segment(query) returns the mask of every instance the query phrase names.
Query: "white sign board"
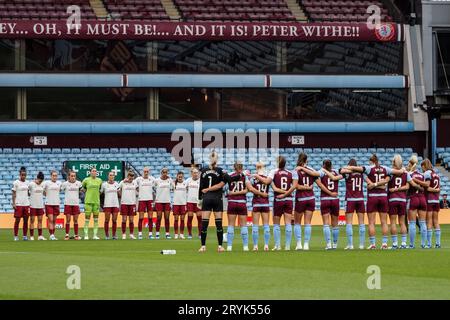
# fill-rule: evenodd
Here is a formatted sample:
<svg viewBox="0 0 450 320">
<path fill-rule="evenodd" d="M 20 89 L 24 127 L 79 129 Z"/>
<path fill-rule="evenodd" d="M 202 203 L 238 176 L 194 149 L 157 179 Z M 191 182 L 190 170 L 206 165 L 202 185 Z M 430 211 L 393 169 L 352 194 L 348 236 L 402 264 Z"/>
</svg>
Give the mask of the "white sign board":
<svg viewBox="0 0 450 320">
<path fill-rule="evenodd" d="M 34 136 L 33 139 L 33 144 L 36 146 L 46 146 L 47 144 L 47 136 Z"/>
<path fill-rule="evenodd" d="M 305 143 L 305 137 L 303 136 L 291 136 L 291 144 L 294 145 L 304 145 Z"/>
</svg>

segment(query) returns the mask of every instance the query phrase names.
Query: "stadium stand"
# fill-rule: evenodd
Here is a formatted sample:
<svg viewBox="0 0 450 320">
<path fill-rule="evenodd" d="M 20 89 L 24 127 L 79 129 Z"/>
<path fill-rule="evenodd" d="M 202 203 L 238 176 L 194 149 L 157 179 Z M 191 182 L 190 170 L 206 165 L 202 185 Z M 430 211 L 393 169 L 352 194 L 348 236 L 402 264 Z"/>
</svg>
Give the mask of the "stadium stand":
<svg viewBox="0 0 450 320">
<path fill-rule="evenodd" d="M 438 147 L 437 149 L 436 147 L 437 159 L 441 161 L 442 165 L 443 166 L 444 166 L 446 170 L 450 171 L 450 147 Z"/>
<path fill-rule="evenodd" d="M 145 20 L 162 21 L 166 21 L 170 20 L 160 0 L 103 0 L 105 7 L 109 12 L 111 16 L 114 20 Z"/>
<path fill-rule="evenodd" d="M 2 148 L 0 152 L 0 212 L 12 212 L 11 201 L 11 184 L 17 178 L 18 170 L 22 165 L 28 169 L 28 180 L 32 180 L 36 175 L 38 171 L 43 171 L 47 178 L 51 170 L 61 170 L 63 162 L 67 160 L 120 160 L 130 162 L 140 173 L 145 165 L 150 168 L 152 175 L 157 176 L 159 171 L 164 167 L 168 167 L 171 177 L 179 171 L 185 172 L 185 177 L 189 177 L 189 168 L 180 165 L 165 148 L 42 148 Z M 287 157 L 288 169 L 293 169 L 299 152 L 304 151 L 310 156 L 309 165 L 316 169 L 320 168 L 323 160 L 328 158 L 333 160 L 334 167 L 339 168 L 345 166 L 351 157 L 355 158 L 360 165 L 366 164 L 371 154 L 376 152 L 382 164 L 389 165 L 395 153 L 401 154 L 405 162 L 413 152 L 411 148 L 309 148 L 302 149 L 298 148 L 283 148 L 278 151 Z M 246 164 L 249 158 L 241 157 L 242 149 L 227 149 L 224 153 L 221 162 L 225 161 L 225 164 L 220 164 L 231 173 L 233 164 L 236 159 L 241 160 L 249 171 L 255 172 L 255 163 Z M 341 180 L 339 191 L 341 209 L 345 207 L 345 183 Z M 450 181 L 448 177 L 442 174 L 442 192 L 450 194 Z M 450 148 L 441 148 L 442 155 L 447 154 L 447 165 L 450 165 Z M 201 156 L 198 149 L 193 149 L 194 159 L 200 160 Z M 316 186 L 316 205 L 319 209 L 319 190 Z M 250 209 L 252 196 L 248 194 L 247 203 Z M 203 150 L 207 157 L 210 150 L 206 148 Z M 274 167 L 268 166 L 267 171 Z M 419 156 L 419 161 L 423 159 Z"/>
<path fill-rule="evenodd" d="M 88 0 L 62 0 L 58 1 L 52 0 L 2 0 L 0 3 L 0 19 L 11 20 L 23 19 L 26 20 L 65 19 L 70 15 L 66 11 L 68 5 L 79 5 L 83 17 L 91 20 L 97 18 Z"/>
<path fill-rule="evenodd" d="M 301 4 L 310 21 L 314 21 L 318 22 L 322 21 L 345 22 L 366 22 L 370 14 L 365 12 L 370 5 L 377 5 L 381 10 L 381 21 L 392 21 L 393 19 L 389 14 L 388 10 L 381 1 L 373 1 L 333 0 L 300 0 Z"/>
<path fill-rule="evenodd" d="M 227 0 L 223 1 L 213 0 L 173 0 L 185 21 L 193 21 L 197 20 L 204 21 L 272 21 L 276 22 L 283 21 L 295 21 L 295 18 L 284 0 Z"/>
</svg>

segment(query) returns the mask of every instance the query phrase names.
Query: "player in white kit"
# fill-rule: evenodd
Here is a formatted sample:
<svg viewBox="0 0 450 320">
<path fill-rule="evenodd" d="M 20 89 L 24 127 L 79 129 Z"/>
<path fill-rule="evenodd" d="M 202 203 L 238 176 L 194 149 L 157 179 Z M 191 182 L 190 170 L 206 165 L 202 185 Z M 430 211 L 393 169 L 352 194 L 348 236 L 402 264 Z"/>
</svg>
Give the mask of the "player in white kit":
<svg viewBox="0 0 450 320">
<path fill-rule="evenodd" d="M 75 240 L 80 240 L 78 233 L 78 219 L 80 212 L 80 208 L 79 204 L 80 200 L 80 191 L 82 187 L 82 183 L 76 180 L 76 173 L 72 171 L 69 172 L 68 180 L 62 183 L 61 190 L 65 192 L 64 207 L 64 215 L 66 216 L 65 233 L 66 231 L 65 240 L 70 240 L 69 232 L 70 234 L 70 223 L 73 218 Z"/>
<path fill-rule="evenodd" d="M 19 241 L 18 235 L 19 225 L 21 218 L 23 221 L 23 240 L 28 240 L 27 234 L 28 232 L 28 221 L 30 204 L 29 195 L 29 181 L 26 180 L 27 173 L 25 167 L 21 167 L 19 173 L 19 179 L 13 182 L 12 193 L 12 203 L 14 210 L 14 216 L 15 220 L 14 225 L 14 241 Z"/>
<path fill-rule="evenodd" d="M 60 198 L 61 182 L 57 180 L 58 178 L 58 173 L 54 169 L 51 173 L 51 179 L 44 182 L 43 185 L 45 198 L 45 207 L 46 213 L 48 220 L 48 227 L 50 235 L 50 240 L 58 240 L 55 236 L 55 224 L 57 216 L 60 214 Z"/>
<path fill-rule="evenodd" d="M 187 203 L 186 207 L 188 218 L 187 223 L 188 235 L 188 239 L 192 239 L 192 224 L 194 213 L 196 214 L 198 227 L 198 237 L 200 238 L 201 227 L 202 223 L 202 217 L 201 212 L 198 206 L 199 198 L 198 200 L 200 179 L 199 170 L 196 168 L 191 168 L 191 177 L 186 180 L 188 190 L 187 191 Z"/>
<path fill-rule="evenodd" d="M 38 221 L 37 223 L 38 233 L 38 240 L 48 240 L 42 236 L 42 223 L 44 212 L 44 205 L 43 194 L 44 190 L 43 188 L 44 174 L 41 172 L 39 172 L 35 180 L 30 182 L 29 186 L 30 198 L 30 240 L 34 240 L 34 229 L 36 217 Z"/>
<path fill-rule="evenodd" d="M 143 222 L 146 212 L 148 217 L 149 235 L 149 239 L 153 239 L 153 224 L 152 220 L 153 216 L 153 194 L 154 182 L 155 178 L 150 175 L 150 170 L 147 166 L 143 170 L 143 176 L 136 178 L 135 182 L 137 186 L 138 194 L 138 210 L 139 214 L 138 229 L 138 239 L 142 239 Z"/>
<path fill-rule="evenodd" d="M 176 179 L 173 186 L 174 191 L 173 200 L 174 229 L 174 234 L 175 232 L 174 238 L 176 239 L 180 238 L 181 239 L 185 239 L 184 234 L 185 221 L 187 198 L 187 183 L 184 179 L 184 172 L 178 172 Z"/>
<path fill-rule="evenodd" d="M 112 216 L 112 239 L 117 240 L 116 232 L 117 230 L 117 219 L 119 211 L 119 198 L 118 200 L 119 183 L 115 181 L 115 175 L 113 171 L 108 174 L 108 182 L 103 182 L 100 191 L 104 195 L 104 199 L 103 210 L 105 214 L 104 228 L 105 234 L 105 239 L 108 240 L 110 239 L 109 232 L 109 223 Z"/>
<path fill-rule="evenodd" d="M 157 213 L 156 234 L 156 239 L 159 239 L 159 234 L 161 223 L 162 216 L 164 212 L 166 239 L 171 239 L 170 234 L 170 213 L 171 209 L 170 200 L 170 193 L 173 187 L 173 183 L 172 179 L 168 175 L 168 169 L 164 167 L 161 171 L 161 176 L 155 179 L 155 189 L 156 193 L 155 202 L 155 209 Z"/>
<path fill-rule="evenodd" d="M 122 239 L 126 239 L 126 222 L 128 217 L 129 226 L 130 234 L 130 239 L 136 239 L 134 235 L 134 218 L 136 214 L 136 196 L 137 194 L 136 189 L 137 187 L 134 181 L 134 171 L 128 170 L 127 178 L 120 182 L 119 187 L 119 195 L 121 198 L 121 205 L 120 210 L 122 218 Z"/>
</svg>

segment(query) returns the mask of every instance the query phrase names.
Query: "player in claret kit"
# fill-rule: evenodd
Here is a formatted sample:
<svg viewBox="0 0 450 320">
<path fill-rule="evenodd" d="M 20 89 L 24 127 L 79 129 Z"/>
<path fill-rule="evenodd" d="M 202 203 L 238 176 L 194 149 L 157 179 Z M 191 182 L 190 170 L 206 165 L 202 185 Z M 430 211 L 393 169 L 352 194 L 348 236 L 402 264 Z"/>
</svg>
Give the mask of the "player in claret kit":
<svg viewBox="0 0 450 320">
<path fill-rule="evenodd" d="M 130 169 L 127 174 L 127 178 L 119 183 L 119 197 L 121 198 L 121 202 L 120 211 L 122 219 L 122 223 L 121 227 L 122 233 L 122 239 L 125 240 L 126 238 L 126 225 L 127 219 L 129 224 L 129 235 L 130 239 L 135 240 L 134 231 L 134 218 L 136 214 L 136 189 L 137 187 L 134 180 L 135 173 Z"/>
<path fill-rule="evenodd" d="M 401 241 L 400 249 L 406 249 L 407 234 L 407 230 L 405 217 L 406 213 L 407 193 L 410 187 L 409 181 L 412 179 L 406 171 L 401 174 L 392 176 L 388 184 L 389 196 L 389 210 L 390 228 L 392 240 L 392 249 L 398 249 L 397 221 L 398 219 L 400 225 Z M 403 169 L 403 161 L 401 156 L 397 154 L 393 159 L 393 168 L 399 170 Z"/>
<path fill-rule="evenodd" d="M 23 219 L 23 240 L 28 240 L 27 233 L 28 235 L 28 222 L 30 206 L 29 191 L 29 181 L 26 180 L 27 174 L 25 167 L 21 167 L 19 173 L 19 179 L 13 182 L 12 191 L 12 203 L 14 210 L 14 241 L 19 241 L 18 235 L 20 220 Z"/>
<path fill-rule="evenodd" d="M 326 244 L 326 250 L 336 249 L 339 235 L 339 228 L 338 223 L 340 206 L 338 194 L 339 181 L 344 177 L 333 169 L 331 160 L 323 160 L 323 167 L 319 170 L 320 178 L 316 180 L 317 185 L 320 187 L 321 191 L 320 197 L 321 201 L 320 207 L 323 223 L 323 231 Z M 333 243 L 331 242 L 330 223 L 332 226 L 332 233 Z"/>
<path fill-rule="evenodd" d="M 236 218 L 238 217 L 241 232 L 241 236 L 243 243 L 243 251 L 248 251 L 248 235 L 247 218 L 248 212 L 246 204 L 247 184 L 248 180 L 246 176 L 243 172 L 243 167 L 242 163 L 236 162 L 234 165 L 234 172 L 229 175 L 226 175 L 226 180 L 228 187 L 228 192 L 227 196 L 228 202 L 227 215 L 228 219 L 227 238 L 227 251 L 232 251 L 232 248 L 234 236 L 234 230 L 236 223 Z"/>
<path fill-rule="evenodd" d="M 381 249 L 388 249 L 388 237 L 389 229 L 387 221 L 387 215 L 389 207 L 387 192 L 387 185 L 390 179 L 390 174 L 402 174 L 404 170 L 398 170 L 380 165 L 378 158 L 374 153 L 369 160 L 370 165 L 366 167 L 350 166 L 346 167 L 353 172 L 366 173 L 367 193 L 368 198 L 367 203 L 367 213 L 369 225 L 369 241 L 370 243 L 368 249 L 372 250 L 376 248 L 376 229 L 375 231 L 376 214 L 378 213 L 380 218 L 383 238 L 382 239 L 382 244 Z"/>
<path fill-rule="evenodd" d="M 425 158 L 421 164 L 422 170 L 424 173 L 426 190 L 427 208 L 427 247 L 430 248 L 432 247 L 432 243 L 433 227 L 435 232 L 435 248 L 440 248 L 441 233 L 440 229 L 439 220 L 439 214 L 440 208 L 439 204 L 440 190 L 440 177 L 435 171 L 430 160 Z"/>
<path fill-rule="evenodd" d="M 295 220 L 294 233 L 297 243 L 296 250 L 309 250 L 309 244 L 311 237 L 311 222 L 315 206 L 314 183 L 321 174 L 308 166 L 308 156 L 304 153 L 300 153 L 298 157 L 297 164 L 298 184 L 296 194 L 294 220 Z M 304 240 L 304 246 L 302 246 L 301 231 L 301 224 L 304 216 L 305 233 Z"/>
<path fill-rule="evenodd" d="M 30 198 L 30 240 L 34 240 L 34 229 L 36 216 L 38 221 L 37 223 L 38 231 L 38 240 L 47 240 L 42 234 L 42 223 L 44 212 L 44 204 L 43 195 L 44 191 L 43 187 L 44 175 L 42 172 L 39 172 L 35 180 L 30 182 L 29 186 Z"/>
<path fill-rule="evenodd" d="M 409 227 L 410 248 L 415 248 L 416 224 L 417 216 L 419 217 L 419 221 L 421 240 L 421 248 L 426 248 L 427 236 L 426 216 L 427 214 L 427 203 L 425 195 L 425 189 L 428 184 L 425 180 L 424 174 L 419 171 L 417 167 L 418 161 L 417 156 L 413 155 L 410 159 L 407 168 L 408 172 L 409 172 L 413 182 L 417 184 L 417 187 L 411 188 L 409 190 L 409 209 L 408 213 Z"/>
<path fill-rule="evenodd" d="M 187 181 L 184 180 L 184 172 L 178 172 L 173 187 L 173 204 L 174 226 L 174 234 L 175 232 L 174 238 L 176 239 L 180 238 L 181 239 L 185 239 L 184 234 L 185 221 L 187 198 L 187 185 L 188 187 Z"/>
<path fill-rule="evenodd" d="M 354 172 L 343 167 L 339 172 L 345 177 L 346 187 L 346 193 L 345 197 L 346 203 L 346 233 L 348 242 L 345 250 L 353 250 L 353 216 L 356 211 L 359 228 L 359 249 L 365 249 L 365 234 L 366 230 L 364 221 L 365 207 L 363 188 L 364 177 L 363 177 L 362 173 Z M 357 166 L 357 161 L 354 159 L 350 159 L 347 166 Z"/>
<path fill-rule="evenodd" d="M 55 224 L 57 216 L 60 214 L 60 197 L 61 183 L 58 179 L 58 173 L 54 169 L 51 173 L 51 179 L 44 182 L 43 185 L 44 190 L 44 194 L 46 198 L 45 203 L 45 207 L 46 213 L 48 220 L 48 227 L 50 235 L 49 240 L 58 240 L 55 236 Z"/>
<path fill-rule="evenodd" d="M 112 216 L 112 239 L 117 240 L 116 232 L 117 228 L 117 219 L 119 211 L 119 201 L 118 197 L 119 187 L 119 183 L 115 181 L 115 175 L 113 171 L 108 174 L 108 181 L 102 183 L 100 192 L 104 195 L 104 199 L 103 210 L 105 215 L 104 228 L 106 240 L 110 240 L 109 229 L 109 223 Z"/>
<path fill-rule="evenodd" d="M 291 225 L 293 207 L 292 192 L 297 189 L 298 176 L 296 171 L 292 172 L 285 169 L 286 164 L 286 160 L 283 156 L 279 156 L 277 159 L 278 168 L 270 172 L 269 176 L 265 178 L 257 174 L 255 178 L 266 184 L 270 184 L 274 192 L 273 221 L 273 230 L 275 245 L 272 251 L 277 251 L 281 250 L 281 234 L 280 225 L 281 217 L 284 216 L 285 228 L 285 250 L 290 250 L 290 248 L 292 237 L 292 223 Z"/>
<path fill-rule="evenodd" d="M 65 240 L 69 240 L 70 238 L 69 234 L 70 230 L 70 223 L 73 218 L 74 232 L 75 235 L 74 240 L 80 240 L 78 233 L 78 219 L 80 212 L 79 202 L 80 200 L 80 191 L 82 187 L 82 183 L 76 180 L 76 172 L 70 171 L 68 176 L 68 180 L 62 183 L 61 188 L 62 191 L 65 191 L 64 210 L 64 214 L 66 218 L 65 230 L 66 234 L 65 236 Z"/>
<path fill-rule="evenodd" d="M 149 235 L 149 239 L 153 239 L 153 191 L 155 178 L 150 175 L 150 170 L 147 166 L 143 170 L 143 175 L 137 178 L 136 178 L 135 182 L 137 186 L 138 196 L 138 210 L 139 214 L 138 227 L 138 239 L 141 240 L 142 238 L 143 223 L 146 213 L 148 218 Z"/>
<path fill-rule="evenodd" d="M 156 234 L 156 239 L 160 239 L 160 231 L 162 216 L 164 214 L 165 231 L 165 235 L 166 239 L 171 239 L 170 232 L 170 215 L 171 207 L 170 194 L 173 188 L 173 180 L 169 177 L 167 168 L 163 168 L 161 171 L 161 176 L 155 179 L 155 189 L 156 193 L 155 200 L 155 209 L 157 213 Z"/>
<path fill-rule="evenodd" d="M 263 183 L 256 178 L 252 177 L 247 183 L 247 189 L 253 193 L 252 206 L 252 229 L 253 251 L 258 251 L 259 229 L 260 217 L 262 218 L 264 234 L 264 251 L 269 251 L 270 232 L 269 219 L 270 210 L 269 197 L 268 191 L 269 187 L 268 185 Z M 266 166 L 261 161 L 256 164 L 256 174 L 263 178 L 267 178 L 267 176 L 264 167 Z"/>
<path fill-rule="evenodd" d="M 188 239 L 192 239 L 192 223 L 194 214 L 196 215 L 198 227 L 198 237 L 200 238 L 202 219 L 201 212 L 198 206 L 199 198 L 198 200 L 200 179 L 199 178 L 199 170 L 196 168 L 191 168 L 191 177 L 186 180 L 188 190 L 187 195 L 187 211 L 188 219 L 187 223 L 188 233 Z"/>
</svg>

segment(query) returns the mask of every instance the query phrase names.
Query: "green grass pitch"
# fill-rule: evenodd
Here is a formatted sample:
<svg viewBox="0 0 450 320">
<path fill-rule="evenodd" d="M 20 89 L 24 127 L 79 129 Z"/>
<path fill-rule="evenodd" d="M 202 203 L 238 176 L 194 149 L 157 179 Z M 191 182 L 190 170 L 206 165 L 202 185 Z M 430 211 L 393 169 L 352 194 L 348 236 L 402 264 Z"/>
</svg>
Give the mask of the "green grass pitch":
<svg viewBox="0 0 450 320">
<path fill-rule="evenodd" d="M 235 236 L 234 252 L 218 254 L 216 250 L 217 241 L 214 229 L 210 229 L 208 237 L 208 251 L 203 254 L 198 254 L 199 240 L 135 240 L 63 241 L 63 230 L 58 230 L 59 241 L 12 242 L 12 230 L 0 230 L 0 299 L 228 299 L 450 299 L 450 224 L 442 227 L 442 249 L 382 251 L 355 250 L 350 252 L 342 249 L 346 244 L 345 229 L 341 228 L 339 250 L 325 252 L 321 227 L 314 227 L 310 252 L 243 252 L 238 229 Z M 66 286 L 68 275 L 66 271 L 69 265 L 78 265 L 81 271 L 81 290 L 69 290 Z M 367 289 L 367 267 L 375 264 L 381 269 L 381 290 L 371 290 Z M 160 255 L 161 249 L 176 249 L 177 255 Z M 355 228 L 355 244 L 358 245 L 357 228 Z M 260 242 L 264 241 L 261 233 Z"/>
</svg>

